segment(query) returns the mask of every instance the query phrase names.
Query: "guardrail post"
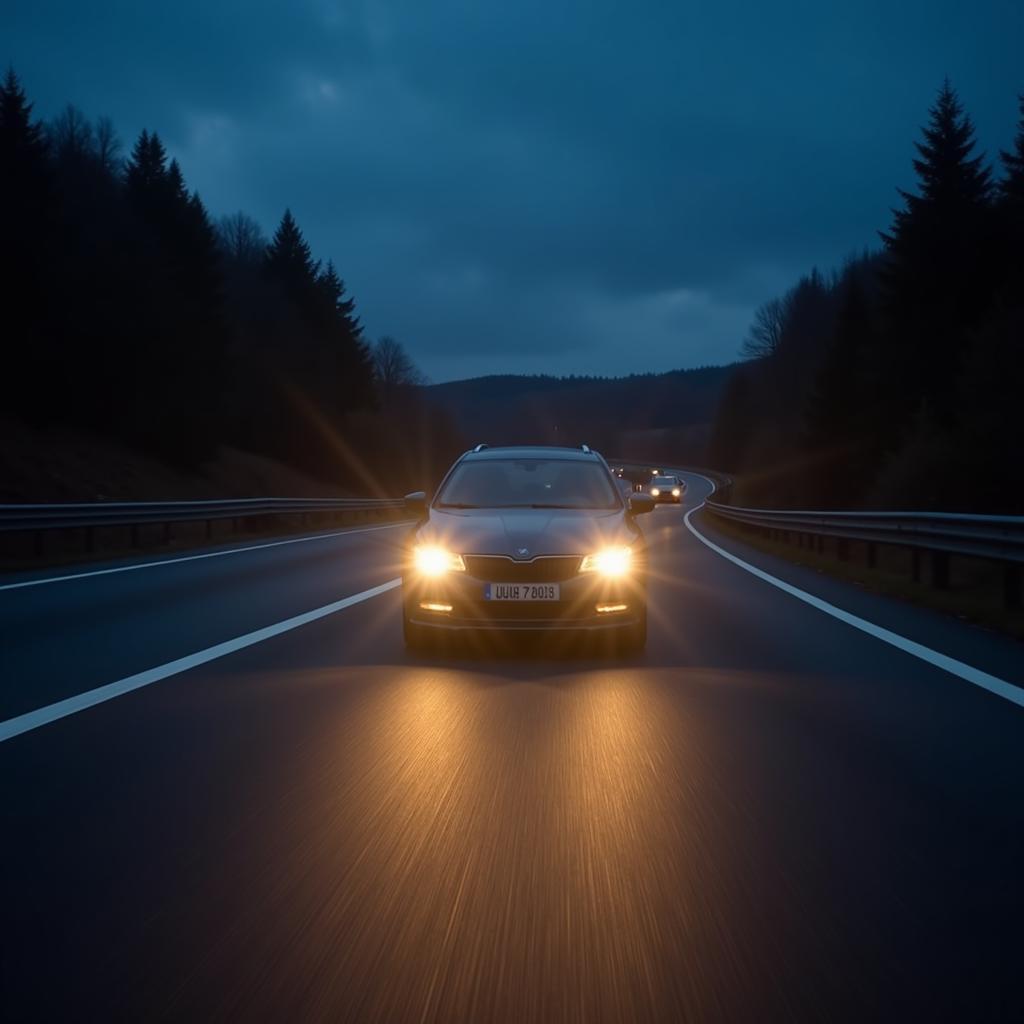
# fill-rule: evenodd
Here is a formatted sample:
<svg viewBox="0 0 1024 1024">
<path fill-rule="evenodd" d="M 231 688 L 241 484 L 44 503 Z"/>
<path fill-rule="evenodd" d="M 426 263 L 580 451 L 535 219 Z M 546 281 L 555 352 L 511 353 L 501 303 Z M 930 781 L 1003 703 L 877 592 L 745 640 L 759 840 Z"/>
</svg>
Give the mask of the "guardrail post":
<svg viewBox="0 0 1024 1024">
<path fill-rule="evenodd" d="M 131 526 L 130 531 L 131 536 L 130 541 L 132 548 L 137 548 L 139 544 L 139 528 L 137 523 L 133 523 Z"/>
<path fill-rule="evenodd" d="M 205 535 L 207 540 L 210 540 L 212 537 L 212 520 L 207 519 L 205 523 Z"/>
<path fill-rule="evenodd" d="M 162 535 L 164 544 L 169 544 L 171 537 L 171 525 L 169 522 L 165 522 L 163 525 Z"/>
<path fill-rule="evenodd" d="M 44 531 L 40 530 L 35 530 L 33 533 L 33 552 L 35 557 L 42 557 L 44 550 Z"/>
<path fill-rule="evenodd" d="M 1004 595 L 1004 604 L 1007 609 L 1013 610 L 1021 608 L 1022 600 L 1022 573 L 1020 563 L 1012 562 L 1006 562 L 1004 569 L 1003 583 Z"/>
<path fill-rule="evenodd" d="M 933 588 L 941 590 L 948 589 L 949 583 L 949 564 L 950 558 L 948 552 L 940 551 L 934 551 L 932 554 L 932 584 Z"/>
<path fill-rule="evenodd" d="M 837 541 L 837 556 L 839 560 L 844 562 L 849 560 L 849 541 L 845 538 L 839 538 Z"/>
<path fill-rule="evenodd" d="M 919 549 L 915 548 L 912 551 L 912 582 L 919 583 L 921 579 L 921 559 Z"/>
<path fill-rule="evenodd" d="M 875 568 L 877 563 L 877 548 L 875 542 L 868 542 L 866 549 L 866 563 L 869 568 Z"/>
</svg>

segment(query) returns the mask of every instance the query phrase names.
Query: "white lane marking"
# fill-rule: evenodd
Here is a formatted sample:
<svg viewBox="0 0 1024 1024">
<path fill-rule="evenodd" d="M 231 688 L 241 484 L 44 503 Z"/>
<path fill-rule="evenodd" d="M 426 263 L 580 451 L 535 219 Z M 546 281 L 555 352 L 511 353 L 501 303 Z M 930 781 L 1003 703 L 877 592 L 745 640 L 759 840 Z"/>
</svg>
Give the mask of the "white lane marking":
<svg viewBox="0 0 1024 1024">
<path fill-rule="evenodd" d="M 400 578 L 395 578 L 383 584 L 172 661 L 7 720 L 0 722 L 0 743 L 4 741 L 138 689 L 254 645 L 394 589 L 401 584 Z"/>
<path fill-rule="evenodd" d="M 708 539 L 691 524 L 690 517 L 702 507 L 704 503 L 686 514 L 684 521 L 689 531 L 706 546 L 721 556 L 760 579 L 823 612 L 906 653 L 965 680 L 1019 706 L 1024 707 L 1024 689 L 958 660 L 950 657 L 850 613 L 792 585 L 744 561 Z"/>
<path fill-rule="evenodd" d="M 78 579 L 175 564 L 195 560 L 219 557 L 279 546 L 313 541 L 336 537 L 396 528 L 408 525 L 407 521 L 378 526 L 355 528 L 264 543 L 242 547 L 178 557 L 59 576 L 28 580 L 0 585 L 0 591 L 16 589 Z"/>
</svg>

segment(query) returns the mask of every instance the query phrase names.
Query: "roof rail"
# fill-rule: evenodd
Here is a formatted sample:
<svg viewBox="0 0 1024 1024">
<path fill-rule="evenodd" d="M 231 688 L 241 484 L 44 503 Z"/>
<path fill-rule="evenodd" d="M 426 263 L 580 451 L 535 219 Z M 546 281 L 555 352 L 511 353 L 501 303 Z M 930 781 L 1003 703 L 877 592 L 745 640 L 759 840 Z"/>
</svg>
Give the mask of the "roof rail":
<svg viewBox="0 0 1024 1024">
<path fill-rule="evenodd" d="M 473 453 L 477 453 L 488 448 L 488 445 L 485 443 L 480 443 L 475 446 L 472 450 Z"/>
<path fill-rule="evenodd" d="M 587 444 L 581 444 L 581 449 L 584 453 L 588 454 L 592 454 L 592 450 L 590 448 Z"/>
</svg>

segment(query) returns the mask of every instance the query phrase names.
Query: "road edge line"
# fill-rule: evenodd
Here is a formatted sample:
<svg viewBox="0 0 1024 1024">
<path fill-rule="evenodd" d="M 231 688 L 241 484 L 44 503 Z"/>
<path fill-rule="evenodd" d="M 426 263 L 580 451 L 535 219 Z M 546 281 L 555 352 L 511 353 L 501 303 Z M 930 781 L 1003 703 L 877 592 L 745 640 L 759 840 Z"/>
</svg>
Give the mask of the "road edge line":
<svg viewBox="0 0 1024 1024">
<path fill-rule="evenodd" d="M 397 528 L 410 525 L 411 520 L 366 527 L 357 527 L 324 533 L 312 534 L 240 547 L 199 553 L 132 564 L 57 576 L 37 578 L 4 584 L 0 584 L 0 591 L 12 590 L 28 587 L 149 568 L 154 568 L 196 560 L 220 557 L 280 546 Z"/>
<path fill-rule="evenodd" d="M 704 507 L 703 503 L 685 514 L 684 522 L 689 532 L 712 551 L 765 582 L 842 622 L 929 664 L 975 685 L 1020 707 L 1024 707 L 1024 688 L 992 675 L 844 610 L 772 575 L 738 557 L 707 538 L 690 522 L 690 518 Z"/>
<path fill-rule="evenodd" d="M 262 642 L 394 589 L 400 585 L 402 579 L 396 578 L 383 584 L 191 654 L 21 715 L 0 722 L 0 743 L 141 688 Z"/>
</svg>

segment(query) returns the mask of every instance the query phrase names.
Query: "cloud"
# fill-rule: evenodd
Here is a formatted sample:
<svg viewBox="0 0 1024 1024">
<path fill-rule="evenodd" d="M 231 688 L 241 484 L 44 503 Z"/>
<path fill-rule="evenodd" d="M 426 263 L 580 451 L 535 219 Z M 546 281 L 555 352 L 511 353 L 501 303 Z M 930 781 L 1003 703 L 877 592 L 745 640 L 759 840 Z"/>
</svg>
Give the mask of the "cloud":
<svg viewBox="0 0 1024 1024">
<path fill-rule="evenodd" d="M 990 150 L 1012 136 L 1024 6 L 993 0 L 966 8 L 951 0 L 873 1 L 843 8 L 802 2 L 638 3 L 452 0 L 314 0 L 280 5 L 192 0 L 172 4 L 38 2 L 4 7 L 0 33 L 40 112 L 51 116 L 69 98 L 91 114 L 111 114 L 128 141 L 143 127 L 157 128 L 215 214 L 246 209 L 271 231 L 285 206 L 291 206 L 319 256 L 335 258 L 371 333 L 398 335 L 435 379 L 508 369 L 543 372 L 628 372 L 731 360 L 754 308 L 812 265 L 827 266 L 875 241 L 897 199 L 895 186 L 911 184 L 912 143 L 942 76 L 952 75 Z"/>
</svg>

